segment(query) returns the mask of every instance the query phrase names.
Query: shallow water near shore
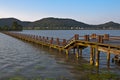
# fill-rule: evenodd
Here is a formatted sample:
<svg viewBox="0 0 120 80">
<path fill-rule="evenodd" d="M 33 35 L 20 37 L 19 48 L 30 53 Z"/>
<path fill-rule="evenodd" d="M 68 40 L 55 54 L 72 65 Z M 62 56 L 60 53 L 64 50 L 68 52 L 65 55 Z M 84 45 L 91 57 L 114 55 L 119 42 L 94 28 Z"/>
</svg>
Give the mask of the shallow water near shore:
<svg viewBox="0 0 120 80">
<path fill-rule="evenodd" d="M 14 38 L 1 33 L 0 34 L 0 80 L 89 80 L 87 79 L 92 80 L 99 78 L 102 80 L 104 80 L 107 76 L 107 79 L 113 78 L 114 79 L 119 80 L 116 76 L 120 74 L 119 69 L 120 71 L 120 66 L 115 64 L 111 63 L 110 67 L 108 68 L 106 64 L 106 59 L 105 54 L 101 54 L 101 58 L 100 65 L 99 69 L 94 66 L 90 66 L 89 63 L 89 49 L 87 48 L 83 50 L 83 57 L 80 57 L 78 60 L 72 52 L 71 53 L 69 56 L 66 56 L 64 52 L 60 52 L 54 49 L 50 49 L 47 47 L 31 43 L 30 43 L 17 39 Z M 75 34 L 90 34 L 94 33 L 94 31 L 87 33 L 89 32 L 75 31 L 77 30 L 69 31 L 56 31 L 52 30 L 48 31 L 49 30 L 44 31 L 38 30 L 26 30 L 21 33 L 23 33 L 32 34 L 51 37 L 56 37 L 65 38 L 69 39 L 71 37 Z M 112 35 L 118 35 L 119 31 L 113 31 L 113 34 L 112 33 L 112 31 L 108 32 Z M 104 34 L 103 32 L 97 34 Z"/>
</svg>

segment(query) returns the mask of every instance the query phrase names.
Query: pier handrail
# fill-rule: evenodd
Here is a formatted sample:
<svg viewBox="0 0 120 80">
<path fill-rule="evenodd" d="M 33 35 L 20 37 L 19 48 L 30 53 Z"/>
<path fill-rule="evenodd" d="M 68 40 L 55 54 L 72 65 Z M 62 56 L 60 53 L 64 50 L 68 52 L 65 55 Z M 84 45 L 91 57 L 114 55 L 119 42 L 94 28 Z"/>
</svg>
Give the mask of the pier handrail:
<svg viewBox="0 0 120 80">
<path fill-rule="evenodd" d="M 111 61 L 110 60 L 110 54 L 119 55 L 120 55 L 120 45 L 119 46 L 118 42 L 120 43 L 120 36 L 109 36 L 109 34 L 99 35 L 94 34 L 90 35 L 79 36 L 79 34 L 75 34 L 74 36 L 69 39 L 68 40 L 64 39 L 49 37 L 42 36 L 36 35 L 27 34 L 12 32 L 3 32 L 3 33 L 19 39 L 34 43 L 50 47 L 50 48 L 54 48 L 59 50 L 59 51 L 63 50 L 68 55 L 70 50 L 73 49 L 75 49 L 73 50 L 78 52 L 74 54 L 77 54 L 76 57 L 79 57 L 79 51 L 80 49 L 82 53 L 82 49 L 89 47 L 91 51 L 90 52 L 90 64 L 94 64 L 93 62 L 95 61 L 95 65 L 98 66 L 99 66 L 99 57 L 100 51 L 107 53 L 107 62 Z M 115 40 L 116 43 L 117 41 L 117 45 L 115 44 L 113 44 Z M 94 54 L 97 56 L 92 55 Z"/>
<path fill-rule="evenodd" d="M 74 36 L 72 37 L 68 40 L 67 39 L 67 43 L 71 42 L 71 41 L 75 40 Z"/>
</svg>

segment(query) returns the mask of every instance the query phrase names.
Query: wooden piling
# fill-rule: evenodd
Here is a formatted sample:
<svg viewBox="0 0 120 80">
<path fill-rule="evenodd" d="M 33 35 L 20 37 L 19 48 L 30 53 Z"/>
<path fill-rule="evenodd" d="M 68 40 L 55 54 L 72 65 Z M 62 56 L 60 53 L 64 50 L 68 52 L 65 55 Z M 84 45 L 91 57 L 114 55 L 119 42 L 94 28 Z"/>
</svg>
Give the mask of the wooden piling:
<svg viewBox="0 0 120 80">
<path fill-rule="evenodd" d="M 94 32 L 91 36 L 91 39 L 96 39 L 96 35 L 97 36 Z"/>
<path fill-rule="evenodd" d="M 50 44 L 53 44 L 53 37 L 51 37 Z"/>
<path fill-rule="evenodd" d="M 76 55 L 77 58 L 79 58 L 79 46 L 77 46 Z"/>
<path fill-rule="evenodd" d="M 107 64 L 109 67 L 110 63 L 110 45 L 108 48 L 109 50 L 107 52 Z"/>
<path fill-rule="evenodd" d="M 80 56 L 82 56 L 82 48 L 78 48 L 80 49 Z"/>
<path fill-rule="evenodd" d="M 45 41 L 45 37 L 43 35 L 42 41 L 44 42 Z"/>
<path fill-rule="evenodd" d="M 102 35 L 98 35 L 98 43 L 103 43 L 103 36 Z"/>
<path fill-rule="evenodd" d="M 74 36 L 75 40 L 79 40 L 79 34 L 75 34 Z"/>
<path fill-rule="evenodd" d="M 94 63 L 94 48 L 92 47 L 90 47 L 90 64 L 93 65 Z"/>
<path fill-rule="evenodd" d="M 57 45 L 60 45 L 59 38 L 57 38 L 56 41 Z"/>
<path fill-rule="evenodd" d="M 99 67 L 99 63 L 100 51 L 98 51 L 98 46 L 96 46 L 96 67 Z"/>
<path fill-rule="evenodd" d="M 49 42 L 50 46 L 48 47 L 51 48 L 53 43 L 53 38 L 52 36 Z"/>
<path fill-rule="evenodd" d="M 104 40 L 109 40 L 109 34 L 104 34 L 103 37 L 104 35 Z"/>
<path fill-rule="evenodd" d="M 65 53 L 66 51 L 66 55 L 69 55 L 69 52 L 66 48 Z"/>
<path fill-rule="evenodd" d="M 85 41 L 89 41 L 89 35 L 84 35 L 84 39 Z"/>
<path fill-rule="evenodd" d="M 76 50 L 75 51 L 75 46 L 73 49 L 73 53 L 75 54 Z"/>
<path fill-rule="evenodd" d="M 67 45 L 66 44 L 66 39 L 63 39 L 62 47 L 63 46 Z"/>
</svg>

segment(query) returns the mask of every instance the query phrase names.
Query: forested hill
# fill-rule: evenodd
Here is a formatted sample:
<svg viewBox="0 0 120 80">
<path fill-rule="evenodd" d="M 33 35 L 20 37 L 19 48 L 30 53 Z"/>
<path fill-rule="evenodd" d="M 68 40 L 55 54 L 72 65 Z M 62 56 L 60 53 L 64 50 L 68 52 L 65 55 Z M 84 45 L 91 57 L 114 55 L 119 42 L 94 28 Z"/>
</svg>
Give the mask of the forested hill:
<svg viewBox="0 0 120 80">
<path fill-rule="evenodd" d="M 13 22 L 17 22 L 18 24 L 22 25 L 24 29 L 33 29 L 48 30 L 56 29 L 61 30 L 59 29 L 64 30 L 68 29 L 70 30 L 77 29 L 75 30 L 82 29 L 120 29 L 120 24 L 114 22 L 110 22 L 102 24 L 96 25 L 91 25 L 81 22 L 71 19 L 56 18 L 51 18 L 52 17 L 48 18 L 43 18 L 43 19 L 32 22 L 26 21 L 21 21 L 17 19 L 13 18 L 1 18 L 0 21 L 0 27 L 5 27 L 3 26 L 11 27 L 13 23 Z"/>
<path fill-rule="evenodd" d="M 85 27 L 83 28 L 87 27 L 91 27 L 89 25 L 81 22 L 76 21 L 72 19 L 68 19 L 54 18 L 45 18 L 34 22 L 29 25 L 29 26 L 33 27 L 33 26 L 35 27 L 39 27 L 41 29 L 76 29 L 76 27 Z"/>
<path fill-rule="evenodd" d="M 17 22 L 19 24 L 23 26 L 29 26 L 27 25 L 31 22 L 23 21 L 21 21 L 15 18 L 1 18 L 0 21 L 0 27 L 8 26 L 8 27 L 12 26 L 13 22 Z"/>
<path fill-rule="evenodd" d="M 112 21 L 110 21 L 110 22 L 98 25 L 97 27 L 104 29 L 120 29 L 120 24 L 116 23 Z"/>
</svg>

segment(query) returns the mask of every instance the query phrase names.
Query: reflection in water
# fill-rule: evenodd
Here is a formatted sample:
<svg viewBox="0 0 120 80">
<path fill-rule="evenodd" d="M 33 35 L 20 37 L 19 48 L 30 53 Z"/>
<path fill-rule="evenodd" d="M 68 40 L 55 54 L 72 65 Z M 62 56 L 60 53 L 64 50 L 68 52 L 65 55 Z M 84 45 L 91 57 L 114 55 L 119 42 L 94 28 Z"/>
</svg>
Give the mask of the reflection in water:
<svg viewBox="0 0 120 80">
<path fill-rule="evenodd" d="M 93 66 L 90 66 L 88 60 L 89 62 L 89 48 L 84 49 L 83 52 L 82 57 L 78 58 L 77 59 L 73 52 L 68 57 L 64 52 L 60 52 L 54 49 L 50 49 L 50 48 L 34 44 L 25 42 L 8 36 L 3 34 L 0 34 L 0 80 L 5 80 L 10 77 L 19 76 L 21 76 L 26 78 L 29 80 L 36 79 L 34 78 L 48 79 L 67 80 L 88 80 L 88 77 L 92 78 L 94 74 L 95 75 L 98 77 L 97 73 L 101 73 L 104 66 L 106 66 L 105 62 L 105 58 L 102 57 L 100 69 L 97 68 Z M 117 71 L 120 70 L 118 67 L 112 64 L 112 69 L 109 69 L 109 71 L 112 71 L 120 73 Z M 107 71 L 107 68 L 104 68 L 105 71 Z M 100 55 L 103 56 L 103 54 Z"/>
</svg>

